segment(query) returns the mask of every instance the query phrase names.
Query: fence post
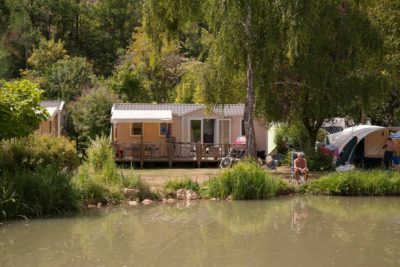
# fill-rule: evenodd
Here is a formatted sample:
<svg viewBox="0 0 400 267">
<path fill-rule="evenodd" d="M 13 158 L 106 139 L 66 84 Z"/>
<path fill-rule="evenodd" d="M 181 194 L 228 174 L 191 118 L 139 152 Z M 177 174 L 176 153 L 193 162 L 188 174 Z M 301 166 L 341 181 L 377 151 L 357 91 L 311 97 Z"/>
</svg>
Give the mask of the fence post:
<svg viewBox="0 0 400 267">
<path fill-rule="evenodd" d="M 202 144 L 198 144 L 200 143 L 196 144 L 196 155 L 197 165 L 199 169 L 201 167 L 202 153 Z"/>
<path fill-rule="evenodd" d="M 173 167 L 172 166 L 173 150 L 173 146 L 171 140 L 168 144 L 169 147 L 168 152 L 169 168 Z"/>
<path fill-rule="evenodd" d="M 142 142 L 140 145 L 140 165 L 142 169 L 144 165 L 144 145 Z"/>
</svg>

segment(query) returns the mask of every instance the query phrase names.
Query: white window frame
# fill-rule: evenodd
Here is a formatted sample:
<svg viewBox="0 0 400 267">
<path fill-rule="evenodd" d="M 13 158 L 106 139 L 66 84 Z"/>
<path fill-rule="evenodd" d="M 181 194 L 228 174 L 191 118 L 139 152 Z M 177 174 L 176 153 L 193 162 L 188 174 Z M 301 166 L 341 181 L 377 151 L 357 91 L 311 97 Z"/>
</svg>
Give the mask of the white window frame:
<svg viewBox="0 0 400 267">
<path fill-rule="evenodd" d="M 139 137 L 144 136 L 144 124 L 143 122 L 139 123 L 141 122 L 137 122 L 136 124 L 142 124 L 142 131 L 141 135 L 133 135 L 132 132 L 133 124 L 134 124 L 136 123 L 130 123 L 130 136 L 133 137 Z"/>
<path fill-rule="evenodd" d="M 228 144 L 230 144 L 232 140 L 231 137 L 232 139 L 232 119 L 230 118 L 224 118 L 220 119 L 217 119 L 218 123 L 217 121 L 217 143 L 220 144 L 220 136 L 219 127 L 220 121 L 229 121 L 229 140 Z"/>
</svg>

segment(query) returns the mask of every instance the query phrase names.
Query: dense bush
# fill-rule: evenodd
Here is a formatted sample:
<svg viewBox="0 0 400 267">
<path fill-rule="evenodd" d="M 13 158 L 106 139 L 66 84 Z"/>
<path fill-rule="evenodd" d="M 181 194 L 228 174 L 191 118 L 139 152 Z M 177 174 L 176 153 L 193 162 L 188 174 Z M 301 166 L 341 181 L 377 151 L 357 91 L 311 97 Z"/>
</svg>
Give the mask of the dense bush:
<svg viewBox="0 0 400 267">
<path fill-rule="evenodd" d="M 90 144 L 90 140 L 94 139 L 98 136 L 103 136 L 101 135 L 109 136 L 111 124 L 110 121 L 110 111 L 113 103 L 119 102 L 118 97 L 107 89 L 102 87 L 98 87 L 87 91 L 74 102 L 69 105 L 68 112 L 68 126 L 67 128 L 69 135 L 77 141 L 78 149 L 82 153 Z"/>
<path fill-rule="evenodd" d="M 79 209 L 78 195 L 70 183 L 71 177 L 70 173 L 53 166 L 49 166 L 42 169 L 39 169 L 34 172 L 24 169 L 13 172 L 3 172 L 0 177 L 0 219 L 9 219 L 17 217 L 40 217 L 55 214 L 62 214 L 69 213 L 75 210 Z"/>
<path fill-rule="evenodd" d="M 120 200 L 122 196 L 120 191 L 123 185 L 123 181 L 122 177 L 118 172 L 115 162 L 114 151 L 106 137 L 101 137 L 93 141 L 87 151 L 87 159 L 79 168 L 77 174 L 73 177 L 73 182 L 76 187 L 81 193 L 82 196 L 85 201 L 92 202 L 107 201 L 116 202 Z"/>
<path fill-rule="evenodd" d="M 20 169 L 27 169 L 33 171 L 51 166 L 57 166 L 59 170 L 64 169 L 71 171 L 75 170 L 79 166 L 80 160 L 76 152 L 75 145 L 74 143 L 63 137 L 43 136 L 33 135 L 27 138 L 19 138 L 0 142 L 0 170 L 7 171 L 12 171 Z"/>
<path fill-rule="evenodd" d="M 313 181 L 301 190 L 305 192 L 311 194 L 339 195 L 350 196 L 375 196 L 396 195 L 400 195 L 400 174 L 397 172 L 392 172 L 379 170 L 365 171 L 356 170 L 342 173 L 337 172 L 331 173 L 317 180 Z"/>
<path fill-rule="evenodd" d="M 189 178 L 184 178 L 186 179 L 176 179 L 167 181 L 164 186 L 165 191 L 170 192 L 171 192 L 175 191 L 179 189 L 183 189 L 192 190 L 197 192 L 200 190 L 200 186 L 198 182 L 197 181 L 193 181 Z"/>
<path fill-rule="evenodd" d="M 233 199 L 263 199 L 277 195 L 280 193 L 287 193 L 292 190 L 290 186 L 280 178 L 269 174 L 261 167 L 253 162 L 240 162 L 232 168 L 226 170 L 219 175 L 211 179 L 208 184 L 208 195 L 211 197 L 225 198 L 232 194 Z"/>
<path fill-rule="evenodd" d="M 312 171 L 329 171 L 333 170 L 333 159 L 331 156 L 324 154 L 319 148 L 318 150 L 307 155 L 308 168 Z"/>
</svg>

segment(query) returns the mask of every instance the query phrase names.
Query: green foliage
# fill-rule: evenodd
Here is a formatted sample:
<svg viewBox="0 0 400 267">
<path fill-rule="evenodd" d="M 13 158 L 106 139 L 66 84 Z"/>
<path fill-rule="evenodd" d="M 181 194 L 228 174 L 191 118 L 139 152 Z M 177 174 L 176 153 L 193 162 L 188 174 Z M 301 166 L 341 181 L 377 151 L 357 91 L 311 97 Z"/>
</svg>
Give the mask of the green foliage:
<svg viewBox="0 0 400 267">
<path fill-rule="evenodd" d="M 132 174 L 134 173 L 130 172 L 130 175 L 126 176 L 122 175 L 123 180 L 123 184 L 125 188 L 136 189 L 140 192 L 138 192 L 138 197 L 141 202 L 145 199 L 151 199 L 156 200 L 160 198 L 159 194 L 155 193 L 150 190 L 150 186 L 138 176 Z"/>
<path fill-rule="evenodd" d="M 202 63 L 197 61 L 192 61 L 194 62 L 189 62 L 185 64 L 184 69 L 185 71 L 180 81 L 176 87 L 176 95 L 175 102 L 180 103 L 204 103 L 204 97 L 203 95 L 205 91 L 203 79 L 202 74 Z"/>
<path fill-rule="evenodd" d="M 133 35 L 133 41 L 128 49 L 124 64 L 130 66 L 134 66 L 134 71 L 139 78 L 141 79 L 144 90 L 143 95 L 150 95 L 153 101 L 160 103 L 169 102 L 173 102 L 175 98 L 175 87 L 178 83 L 182 74 L 182 65 L 185 59 L 179 54 L 179 47 L 178 42 L 175 41 L 167 42 L 161 46 L 159 51 L 152 45 L 152 41 L 146 34 L 141 27 L 138 27 Z"/>
<path fill-rule="evenodd" d="M 37 85 L 27 80 L 0 83 L 0 140 L 15 137 L 27 136 L 33 132 L 39 124 L 39 122 L 46 119 L 48 115 L 45 109 L 40 106 L 41 96 L 43 91 L 39 89 Z"/>
<path fill-rule="evenodd" d="M 281 124 L 278 128 L 275 137 L 275 141 L 277 145 L 278 154 L 279 153 L 285 154 L 289 148 L 295 151 L 304 151 L 308 148 L 307 141 L 309 137 L 306 130 L 302 124 L 297 122 L 289 123 Z"/>
<path fill-rule="evenodd" d="M 169 180 L 165 183 L 164 187 L 165 191 L 170 192 L 174 192 L 178 190 L 179 189 L 183 189 L 192 190 L 198 192 L 199 192 L 200 188 L 200 186 L 197 181 L 193 181 L 189 178 L 184 178 L 186 179 L 181 179 Z"/>
<path fill-rule="evenodd" d="M 307 156 L 307 161 L 309 170 L 314 171 L 329 171 L 333 170 L 333 158 L 330 156 L 325 154 L 319 149 L 310 153 Z"/>
<path fill-rule="evenodd" d="M 18 217 L 41 217 L 55 214 L 56 215 L 70 213 L 80 208 L 77 193 L 71 185 L 70 181 L 71 177 L 71 173 L 64 171 L 58 169 L 60 168 L 53 166 L 48 167 L 31 172 L 31 171 L 22 169 L 18 170 L 2 172 L 0 178 L 0 219 L 12 219 Z"/>
<path fill-rule="evenodd" d="M 90 87 L 94 84 L 94 78 L 91 64 L 84 58 L 80 57 L 72 57 L 59 60 L 50 68 L 43 78 L 44 79 L 43 86 L 46 92 L 47 97 L 51 99 L 61 99 L 65 101 L 71 101 L 76 99 L 83 94 L 84 90 Z"/>
<path fill-rule="evenodd" d="M 131 34 L 134 28 L 139 25 L 141 18 L 141 9 L 142 1 L 132 0 L 107 0 L 86 2 L 81 0 L 62 0 L 58 1 L 38 0 L 22 0 L 20 1 L 0 1 L 0 56 L 4 52 L 7 65 L 10 69 L 5 74 L 12 77 L 18 74 L 18 70 L 26 67 L 26 61 L 31 51 L 31 47 L 38 43 L 41 38 L 60 40 L 64 42 L 66 48 L 72 55 L 85 56 L 93 63 L 95 72 L 101 75 L 110 75 L 114 64 L 118 58 L 119 49 L 125 49 L 129 44 Z"/>
<path fill-rule="evenodd" d="M 211 197 L 225 198 L 232 194 L 233 199 L 241 200 L 244 199 L 263 199 L 275 196 L 280 193 L 285 194 L 292 190 L 289 185 L 280 178 L 269 174 L 261 167 L 252 162 L 241 162 L 230 169 L 224 170 L 224 172 L 215 178 L 210 179 L 208 186 L 208 195 Z"/>
<path fill-rule="evenodd" d="M 90 140 L 94 139 L 98 136 L 109 136 L 111 124 L 110 121 L 110 113 L 113 103 L 120 102 L 116 95 L 103 87 L 98 87 L 85 92 L 85 93 L 69 106 L 67 116 L 71 125 L 68 128 L 69 134 L 77 141 L 78 149 L 81 152 L 89 146 Z"/>
<path fill-rule="evenodd" d="M 118 202 L 122 197 L 120 190 L 121 190 L 123 183 L 123 179 L 119 173 L 115 161 L 115 154 L 114 150 L 106 137 L 100 137 L 93 141 L 87 151 L 87 159 L 79 168 L 77 173 L 73 178 L 73 183 L 74 185 L 82 195 L 84 201 L 96 203 L 100 201 L 114 202 Z"/>
<path fill-rule="evenodd" d="M 372 118 L 374 123 L 378 124 L 395 125 L 399 125 L 400 97 L 399 99 L 400 89 L 399 85 L 400 81 L 400 33 L 398 30 L 400 26 L 400 2 L 396 0 L 389 0 L 385 1 L 370 1 L 366 8 L 370 18 L 379 30 L 383 38 L 383 43 L 382 60 L 376 69 L 379 70 L 381 75 L 383 74 L 387 82 L 386 87 L 381 97 L 373 99 L 372 107 L 369 111 L 369 114 Z"/>
<path fill-rule="evenodd" d="M 46 168 L 54 165 L 60 170 L 64 169 L 70 171 L 76 170 L 79 165 L 80 161 L 75 148 L 75 144 L 64 137 L 43 136 L 33 135 L 27 138 L 18 138 L 0 142 L 0 170 L 3 170 L 11 172 L 15 170 L 24 169 L 34 171 Z"/>
<path fill-rule="evenodd" d="M 141 79 L 139 75 L 132 66 L 128 63 L 124 63 L 115 70 L 112 75 L 107 82 L 107 84 L 111 90 L 115 92 L 123 100 L 129 102 L 137 103 L 142 102 L 151 102 L 151 93 L 143 87 Z"/>
<path fill-rule="evenodd" d="M 361 171 L 357 170 L 358 171 L 352 171 L 340 173 L 336 172 L 327 175 L 317 180 L 312 181 L 304 190 L 306 193 L 313 194 L 335 195 L 354 196 L 377 196 L 400 195 L 400 174 L 397 172 L 393 172 L 378 170 Z"/>
<path fill-rule="evenodd" d="M 64 48 L 63 44 L 60 40 L 56 42 L 54 39 L 46 40 L 45 38 L 41 38 L 40 42 L 37 48 L 34 48 L 32 53 L 30 57 L 28 58 L 27 62 L 31 68 L 40 73 L 44 73 L 55 63 L 59 60 L 63 59 L 67 56 L 67 52 Z"/>
</svg>

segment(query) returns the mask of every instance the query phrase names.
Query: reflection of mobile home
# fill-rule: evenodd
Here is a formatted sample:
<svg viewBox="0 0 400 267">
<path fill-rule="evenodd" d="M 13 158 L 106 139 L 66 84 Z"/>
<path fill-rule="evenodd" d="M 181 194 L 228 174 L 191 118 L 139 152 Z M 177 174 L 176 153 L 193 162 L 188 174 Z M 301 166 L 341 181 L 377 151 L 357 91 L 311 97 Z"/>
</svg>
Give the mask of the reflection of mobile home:
<svg viewBox="0 0 400 267">
<path fill-rule="evenodd" d="M 39 104 L 46 109 L 49 115 L 48 119 L 40 123 L 36 134 L 45 135 L 60 136 L 62 135 L 65 122 L 65 106 L 63 101 L 43 101 Z"/>
</svg>

